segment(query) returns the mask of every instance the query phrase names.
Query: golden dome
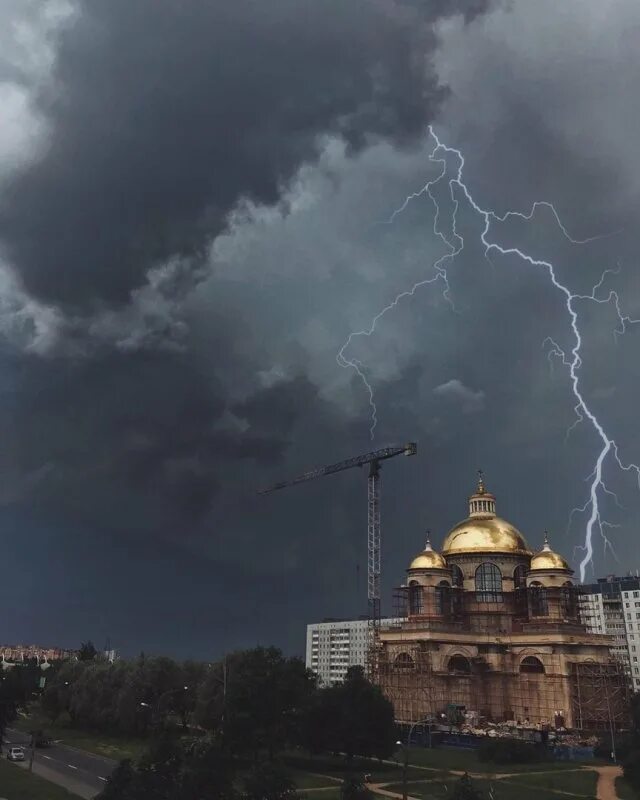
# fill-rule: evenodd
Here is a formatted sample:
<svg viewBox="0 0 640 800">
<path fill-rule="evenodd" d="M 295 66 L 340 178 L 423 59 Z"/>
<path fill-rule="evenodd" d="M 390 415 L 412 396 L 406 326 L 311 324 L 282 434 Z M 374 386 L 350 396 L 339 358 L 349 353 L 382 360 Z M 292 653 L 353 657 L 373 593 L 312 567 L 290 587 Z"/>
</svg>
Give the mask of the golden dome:
<svg viewBox="0 0 640 800">
<path fill-rule="evenodd" d="M 545 538 L 543 547 L 541 551 L 534 555 L 531 561 L 530 570 L 534 571 L 541 570 L 560 570 L 569 572 L 573 572 L 564 558 L 550 548 L 547 534 L 545 531 Z"/>
<path fill-rule="evenodd" d="M 409 570 L 424 570 L 435 569 L 444 570 L 448 569 L 447 565 L 443 557 L 435 551 L 433 549 L 429 538 L 427 538 L 425 549 L 414 558 L 409 567 Z"/>
<path fill-rule="evenodd" d="M 522 534 L 510 523 L 496 516 L 495 511 L 495 496 L 486 490 L 482 472 L 479 472 L 477 491 L 469 498 L 469 517 L 456 525 L 446 536 L 442 550 L 444 556 L 467 553 L 498 553 L 531 556 L 531 552 Z"/>
<path fill-rule="evenodd" d="M 523 536 L 512 524 L 496 516 L 484 518 L 467 518 L 454 527 L 446 536 L 442 549 L 444 556 L 466 553 L 501 553 L 530 556 L 531 552 Z"/>
</svg>

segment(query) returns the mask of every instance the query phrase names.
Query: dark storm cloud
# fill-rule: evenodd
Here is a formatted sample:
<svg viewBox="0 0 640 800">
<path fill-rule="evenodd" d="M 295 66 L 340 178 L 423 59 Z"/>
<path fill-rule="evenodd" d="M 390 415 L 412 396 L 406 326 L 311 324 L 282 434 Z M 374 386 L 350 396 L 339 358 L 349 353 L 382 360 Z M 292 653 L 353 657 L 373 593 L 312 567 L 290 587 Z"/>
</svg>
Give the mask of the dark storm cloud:
<svg viewBox="0 0 640 800">
<path fill-rule="evenodd" d="M 512 0 L 478 16 L 484 3 L 266 0 L 260 3 L 85 2 L 59 40 L 52 82 L 38 85 L 35 106 L 47 118 L 49 147 L 1 187 L 0 222 L 4 253 L 29 294 L 7 298 L 0 270 L 1 332 L 16 324 L 31 354 L 2 351 L 0 393 L 0 520 L 7 534 L 6 563 L 18 575 L 32 568 L 33 607 L 44 585 L 51 607 L 27 630 L 60 632 L 64 644 L 108 632 L 120 646 L 200 654 L 235 644 L 275 641 L 299 652 L 305 621 L 364 611 L 366 550 L 366 475 L 356 470 L 257 499 L 256 488 L 384 444 L 418 439 L 419 456 L 388 463 L 383 472 L 384 599 L 430 527 L 435 545 L 460 517 L 477 468 L 484 468 L 502 514 L 521 528 L 534 548 L 548 526 L 559 549 L 570 558 L 584 526 L 563 539 L 569 509 L 586 500 L 584 479 L 593 465 L 594 439 L 584 424 L 563 444 L 574 417 L 566 370 L 546 359 L 545 335 L 572 346 L 565 309 L 543 274 L 513 259 L 485 258 L 478 241 L 482 223 L 462 201 L 458 215 L 466 251 L 450 265 L 454 312 L 431 283 L 405 299 L 351 349 L 367 368 L 378 402 L 376 441 L 369 441 L 368 396 L 358 376 L 338 368 L 334 356 L 351 331 L 367 329 L 375 313 L 429 271 L 446 249 L 433 232 L 433 207 L 422 196 L 390 225 L 376 225 L 437 172 L 424 141 L 405 147 L 430 119 L 444 141 L 463 148 L 470 187 L 480 201 L 503 212 L 541 198 L 557 201 L 577 237 L 617 227 L 635 212 L 640 172 L 633 148 L 639 123 L 633 76 L 640 75 L 637 47 L 620 32 L 635 25 L 637 3 L 603 18 L 600 3 Z M 631 457 L 638 453 L 634 403 L 638 388 L 637 329 L 615 344 L 611 308 L 584 306 L 584 381 L 589 393 Z M 577 248 L 565 242 L 544 212 L 529 226 L 508 224 L 499 232 L 510 242 L 552 259 L 571 286 L 586 291 L 621 254 L 624 308 L 639 318 L 635 226 L 623 235 Z M 622 485 L 621 540 L 638 526 L 638 495 Z M 636 565 L 637 547 L 622 544 L 621 556 Z M 85 594 L 99 626 L 78 610 Z M 28 605 L 22 586 L 18 614 Z M 437 78 L 428 66 L 434 47 Z"/>
<path fill-rule="evenodd" d="M 84 0 L 59 42 L 53 83 L 40 93 L 37 104 L 52 126 L 45 156 L 16 177 L 4 193 L 0 207 L 0 235 L 6 255 L 30 294 L 52 303 L 82 308 L 127 301 L 130 291 L 144 282 L 148 268 L 174 255 L 196 257 L 223 226 L 228 213 L 242 196 L 267 204 L 278 202 L 282 187 L 300 163 L 316 154 L 319 135 L 336 131 L 356 148 L 376 133 L 403 142 L 421 132 L 441 95 L 428 60 L 433 38 L 428 23 L 440 14 L 465 10 L 472 16 L 483 6 L 481 2 L 436 4 L 382 0 L 246 0 L 182 3 L 177 0 L 112 0 L 108 3 Z"/>
</svg>

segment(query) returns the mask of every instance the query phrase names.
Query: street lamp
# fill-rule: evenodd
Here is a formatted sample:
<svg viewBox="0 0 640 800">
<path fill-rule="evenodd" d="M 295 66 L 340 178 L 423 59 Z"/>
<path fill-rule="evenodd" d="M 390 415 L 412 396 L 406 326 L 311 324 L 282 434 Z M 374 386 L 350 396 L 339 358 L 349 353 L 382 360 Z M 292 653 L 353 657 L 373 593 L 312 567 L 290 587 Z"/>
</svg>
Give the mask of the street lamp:
<svg viewBox="0 0 640 800">
<path fill-rule="evenodd" d="M 408 758 L 408 748 L 402 741 L 398 740 L 396 743 L 396 745 L 403 748 L 403 752 L 404 756 L 403 760 L 402 779 L 402 796 L 403 800 L 407 800 L 408 793 L 407 788 L 407 780 Z"/>
<path fill-rule="evenodd" d="M 159 720 L 161 704 L 165 697 L 178 693 L 189 690 L 189 686 L 185 686 L 178 688 L 168 690 L 161 694 L 154 705 L 142 701 L 138 704 L 142 707 L 152 709 L 152 719 Z"/>
</svg>

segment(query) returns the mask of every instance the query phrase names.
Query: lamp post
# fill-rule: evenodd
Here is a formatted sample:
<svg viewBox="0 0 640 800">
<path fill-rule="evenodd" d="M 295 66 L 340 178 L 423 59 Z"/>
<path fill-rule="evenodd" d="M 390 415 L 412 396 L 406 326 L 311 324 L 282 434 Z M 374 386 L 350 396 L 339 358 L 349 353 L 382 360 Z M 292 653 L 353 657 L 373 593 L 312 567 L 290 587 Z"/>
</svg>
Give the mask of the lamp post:
<svg viewBox="0 0 640 800">
<path fill-rule="evenodd" d="M 408 795 L 407 788 L 407 781 L 408 759 L 408 747 L 402 741 L 398 740 L 396 743 L 397 746 L 402 747 L 403 751 L 402 779 L 402 796 L 403 800 L 407 800 Z"/>
<path fill-rule="evenodd" d="M 185 685 L 185 686 L 178 688 L 168 690 L 161 694 L 154 705 L 142 701 L 138 704 L 142 707 L 152 709 L 152 725 L 155 720 L 159 720 L 161 704 L 164 699 L 170 695 L 186 691 L 188 691 L 189 687 Z"/>
</svg>

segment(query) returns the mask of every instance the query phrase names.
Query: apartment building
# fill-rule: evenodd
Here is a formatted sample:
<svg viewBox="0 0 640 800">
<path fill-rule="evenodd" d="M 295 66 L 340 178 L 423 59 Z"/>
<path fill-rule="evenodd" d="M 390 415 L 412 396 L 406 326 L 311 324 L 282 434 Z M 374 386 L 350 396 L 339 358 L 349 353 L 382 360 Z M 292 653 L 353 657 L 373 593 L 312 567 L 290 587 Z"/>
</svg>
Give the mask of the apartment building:
<svg viewBox="0 0 640 800">
<path fill-rule="evenodd" d="M 307 625 L 306 666 L 318 676 L 321 685 L 332 685 L 343 681 L 350 666 L 358 665 L 365 666 L 370 639 L 369 624 L 366 616 L 353 620 L 345 620 L 327 619 L 320 623 Z M 381 620 L 382 625 L 392 620 Z"/>
<path fill-rule="evenodd" d="M 640 691 L 640 578 L 632 576 L 620 577 L 612 575 L 598 579 L 596 583 L 581 586 L 579 598 L 581 619 L 590 632 L 608 634 L 616 639 L 611 651 L 624 665 L 634 691 Z"/>
</svg>

